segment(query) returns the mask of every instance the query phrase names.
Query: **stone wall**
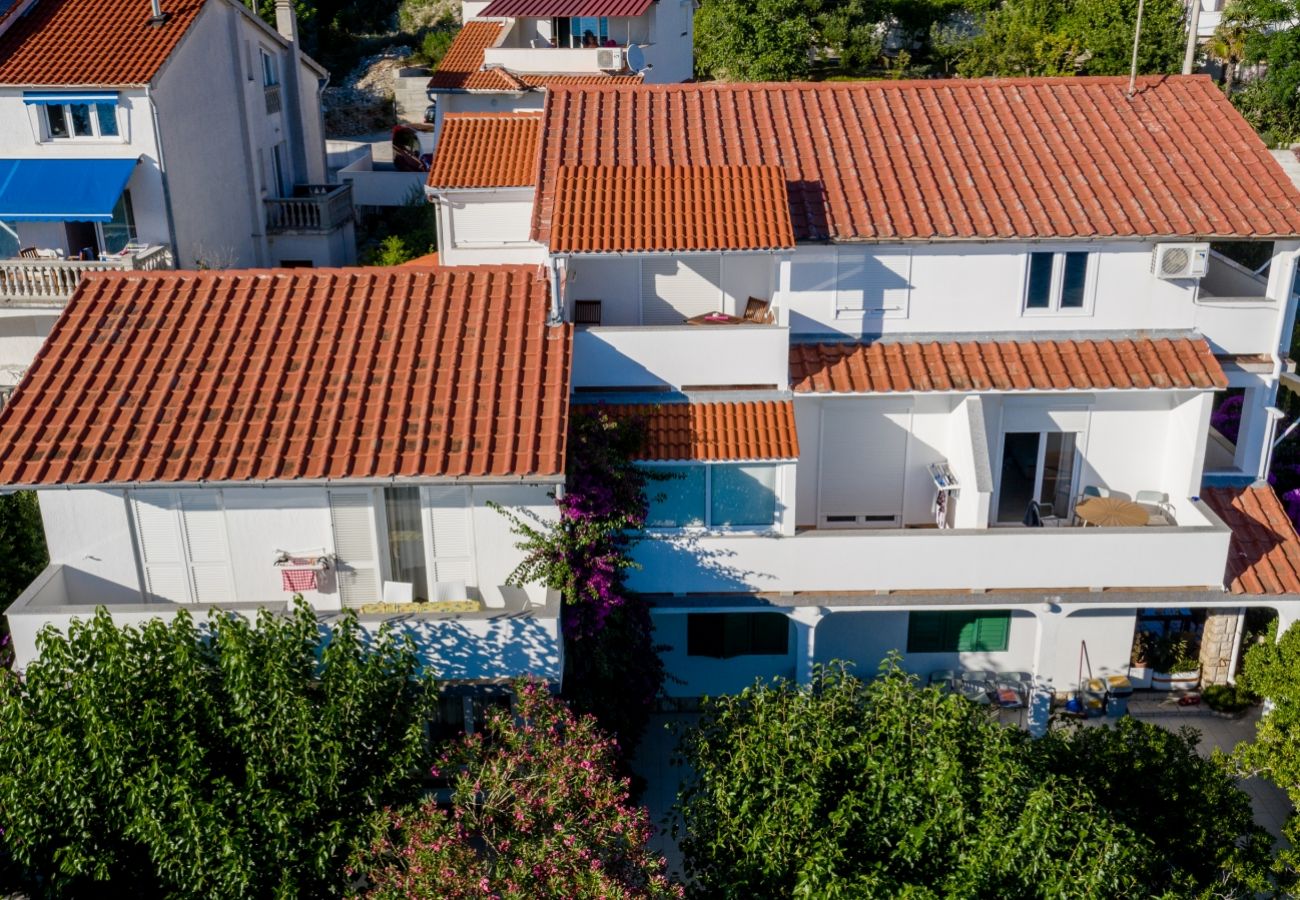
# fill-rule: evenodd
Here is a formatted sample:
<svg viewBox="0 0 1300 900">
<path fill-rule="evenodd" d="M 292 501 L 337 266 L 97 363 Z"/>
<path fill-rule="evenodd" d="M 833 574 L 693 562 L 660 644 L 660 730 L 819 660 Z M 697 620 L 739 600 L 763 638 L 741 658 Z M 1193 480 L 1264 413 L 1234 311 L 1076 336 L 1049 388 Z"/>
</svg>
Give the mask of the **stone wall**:
<svg viewBox="0 0 1300 900">
<path fill-rule="evenodd" d="M 1216 608 L 1207 610 L 1200 652 L 1202 685 L 1226 684 L 1231 666 L 1233 650 L 1236 645 L 1238 631 L 1244 624 L 1244 610 L 1240 608 Z"/>
</svg>

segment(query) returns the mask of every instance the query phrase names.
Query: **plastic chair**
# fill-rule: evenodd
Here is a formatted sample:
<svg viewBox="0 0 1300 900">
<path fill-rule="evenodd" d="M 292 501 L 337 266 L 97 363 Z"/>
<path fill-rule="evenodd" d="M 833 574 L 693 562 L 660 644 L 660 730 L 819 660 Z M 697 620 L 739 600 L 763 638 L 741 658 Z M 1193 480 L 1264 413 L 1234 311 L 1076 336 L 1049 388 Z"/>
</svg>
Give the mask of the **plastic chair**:
<svg viewBox="0 0 1300 900">
<path fill-rule="evenodd" d="M 1155 491 L 1138 491 L 1135 496 L 1135 501 L 1146 510 L 1151 518 L 1151 524 L 1172 524 L 1174 520 L 1172 507 L 1169 502 L 1169 497 L 1167 493 Z"/>
<path fill-rule="evenodd" d="M 939 687 L 945 692 L 952 692 L 954 689 L 954 684 L 956 680 L 956 673 L 952 670 L 938 670 L 930 673 L 928 681 L 930 685 Z"/>
<path fill-rule="evenodd" d="M 407 582 L 383 581 L 383 602 L 388 603 L 413 603 L 413 583 Z"/>
<path fill-rule="evenodd" d="M 989 704 L 992 699 L 990 695 L 993 685 L 994 676 L 992 672 L 981 670 L 974 670 L 970 671 L 963 671 L 960 676 L 959 690 L 962 695 L 971 701 L 981 704 Z"/>
</svg>

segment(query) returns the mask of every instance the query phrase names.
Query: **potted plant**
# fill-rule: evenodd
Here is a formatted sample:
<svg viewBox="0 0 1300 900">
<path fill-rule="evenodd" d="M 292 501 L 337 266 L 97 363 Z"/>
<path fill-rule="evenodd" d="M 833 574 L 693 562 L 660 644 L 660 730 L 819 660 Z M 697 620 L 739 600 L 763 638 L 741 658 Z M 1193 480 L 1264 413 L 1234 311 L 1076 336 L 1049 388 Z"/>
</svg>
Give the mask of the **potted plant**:
<svg viewBox="0 0 1300 900">
<path fill-rule="evenodd" d="M 1192 691 L 1199 685 L 1200 677 L 1199 645 L 1194 636 L 1186 632 L 1173 632 L 1158 637 L 1146 652 L 1147 661 L 1152 668 L 1151 689 L 1166 691 Z"/>
<path fill-rule="evenodd" d="M 1151 687 L 1153 669 L 1149 661 L 1151 649 L 1158 637 L 1156 633 L 1145 630 L 1137 630 L 1134 636 L 1128 673 L 1128 677 L 1134 689 L 1146 689 Z"/>
</svg>

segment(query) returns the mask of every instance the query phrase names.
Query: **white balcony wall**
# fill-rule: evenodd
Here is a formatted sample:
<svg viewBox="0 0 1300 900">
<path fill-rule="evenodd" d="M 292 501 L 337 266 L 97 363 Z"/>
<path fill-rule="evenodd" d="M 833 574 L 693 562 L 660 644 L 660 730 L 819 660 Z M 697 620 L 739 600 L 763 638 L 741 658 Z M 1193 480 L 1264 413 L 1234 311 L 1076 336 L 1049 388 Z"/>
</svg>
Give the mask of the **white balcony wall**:
<svg viewBox="0 0 1300 900">
<path fill-rule="evenodd" d="M 489 47 L 484 50 L 484 66 L 500 66 L 517 73 L 598 74 L 603 71 L 597 63 L 599 48 L 575 48 Z"/>
<path fill-rule="evenodd" d="M 1095 241 L 1074 243 L 959 242 L 953 244 L 826 246 L 800 245 L 781 266 L 779 305 L 794 334 L 859 336 L 922 334 L 984 335 L 1007 332 L 1189 330 L 1198 327 L 1215 346 L 1234 353 L 1267 353 L 1277 325 L 1275 303 L 1198 304 L 1196 280 L 1162 280 L 1150 273 L 1154 242 L 1124 241 Z M 1023 307 L 1028 252 L 1078 250 L 1093 252 L 1084 310 L 1026 314 Z M 908 260 L 906 266 L 893 266 L 891 280 L 873 285 L 866 312 L 836 310 L 837 258 L 842 268 L 865 253 L 873 259 L 881 255 Z"/>
<path fill-rule="evenodd" d="M 105 489 L 43 490 L 37 493 L 51 564 L 62 563 L 104 583 L 132 593 L 138 600 L 140 593 L 140 575 L 136 560 L 130 518 L 124 491 Z"/>
<path fill-rule="evenodd" d="M 645 286 L 641 257 L 580 256 L 568 259 L 568 276 L 565 287 L 565 300 L 571 315 L 574 301 L 597 300 L 602 302 L 602 325 L 642 325 L 642 308 Z M 778 271 L 777 258 L 772 254 L 731 253 L 722 255 L 717 269 L 719 278 L 716 310 L 738 316 L 743 314 L 750 297 L 771 300 L 774 296 Z M 671 257 L 665 253 L 645 259 L 663 260 Z M 664 289 L 671 290 L 671 285 L 663 284 Z"/>
<path fill-rule="evenodd" d="M 987 436 L 985 428 L 983 398 L 969 395 L 955 406 L 950 417 L 947 439 L 947 462 L 959 485 L 949 515 L 949 523 L 956 528 L 985 528 L 990 520 L 993 492 L 993 481 Z"/>
<path fill-rule="evenodd" d="M 579 328 L 574 335 L 572 386 L 576 389 L 601 388 L 672 388 L 738 386 L 768 386 L 784 390 L 788 385 L 788 328 L 760 325 L 735 325 L 727 326 L 595 326 Z"/>
<path fill-rule="evenodd" d="M 888 529 L 856 531 L 807 531 L 792 537 L 709 534 L 650 538 L 637 545 L 634 558 L 642 565 L 629 576 L 630 588 L 649 593 L 714 593 L 1020 589 L 1201 586 L 1222 586 L 1230 531 L 1210 516 L 1194 519 L 1192 510 L 1182 511 L 1179 528 L 997 528 L 980 530 Z"/>
<path fill-rule="evenodd" d="M 41 310 L 37 309 L 0 309 L 0 387 L 9 387 L 17 384 L 23 374 L 30 365 L 57 318 L 60 309 Z"/>
</svg>

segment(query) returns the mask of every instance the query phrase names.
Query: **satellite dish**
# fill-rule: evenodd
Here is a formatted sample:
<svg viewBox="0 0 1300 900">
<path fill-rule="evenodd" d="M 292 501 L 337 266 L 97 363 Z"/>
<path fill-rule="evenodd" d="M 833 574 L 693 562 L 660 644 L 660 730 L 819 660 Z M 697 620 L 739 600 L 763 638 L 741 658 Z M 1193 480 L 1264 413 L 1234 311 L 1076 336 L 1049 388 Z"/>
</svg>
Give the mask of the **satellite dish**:
<svg viewBox="0 0 1300 900">
<path fill-rule="evenodd" d="M 644 53 L 641 47 L 635 44 L 630 44 L 626 50 L 626 60 L 629 69 L 635 73 L 640 73 L 645 67 L 645 62 Z"/>
</svg>

